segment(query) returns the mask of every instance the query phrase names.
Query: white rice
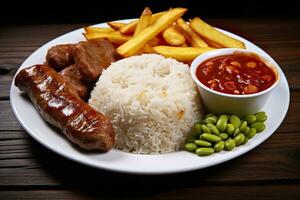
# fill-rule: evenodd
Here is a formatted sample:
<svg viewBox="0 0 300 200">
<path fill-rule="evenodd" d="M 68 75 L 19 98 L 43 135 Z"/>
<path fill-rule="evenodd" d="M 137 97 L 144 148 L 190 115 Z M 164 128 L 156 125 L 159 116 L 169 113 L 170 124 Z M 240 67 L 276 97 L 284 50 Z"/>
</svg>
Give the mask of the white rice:
<svg viewBox="0 0 300 200">
<path fill-rule="evenodd" d="M 179 62 L 173 59 L 167 59 L 159 55 L 153 54 L 144 54 L 123 59 L 111 64 L 109 68 L 103 72 L 91 94 L 89 104 L 98 111 L 110 117 L 116 134 L 116 142 L 115 147 L 124 151 L 137 153 L 150 154 L 164 153 L 179 150 L 182 146 L 186 138 L 195 122 L 201 119 L 200 113 L 201 109 L 200 102 L 200 98 L 195 85 L 190 75 L 188 65 Z"/>
</svg>

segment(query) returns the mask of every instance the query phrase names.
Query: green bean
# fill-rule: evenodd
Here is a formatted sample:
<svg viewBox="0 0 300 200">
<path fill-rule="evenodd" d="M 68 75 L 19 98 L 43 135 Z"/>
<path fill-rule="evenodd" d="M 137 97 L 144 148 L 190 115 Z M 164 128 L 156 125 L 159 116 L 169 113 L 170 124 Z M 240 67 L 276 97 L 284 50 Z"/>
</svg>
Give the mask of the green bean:
<svg viewBox="0 0 300 200">
<path fill-rule="evenodd" d="M 252 114 L 248 115 L 245 117 L 245 119 L 249 125 L 250 125 L 256 121 L 256 116 Z"/>
<path fill-rule="evenodd" d="M 220 133 L 219 137 L 223 140 L 226 140 L 228 137 L 229 136 L 225 133 Z"/>
<path fill-rule="evenodd" d="M 240 127 L 240 131 L 244 131 L 242 130 L 245 129 L 247 126 L 247 121 L 243 121 L 240 126 L 239 129 Z"/>
<path fill-rule="evenodd" d="M 207 114 L 205 117 L 205 119 L 211 117 L 215 118 L 217 122 L 218 117 L 210 113 L 211 114 Z"/>
<path fill-rule="evenodd" d="M 204 124 L 202 126 L 202 132 L 205 133 L 209 133 L 210 135 L 211 132 L 209 128 Z"/>
<path fill-rule="evenodd" d="M 256 115 L 256 122 L 263 122 L 267 120 L 267 116 L 265 112 L 261 111 L 261 112 L 256 113 L 255 117 Z"/>
<path fill-rule="evenodd" d="M 250 128 L 250 129 L 247 135 L 246 135 L 248 139 L 251 139 L 256 133 L 256 129 L 254 128 Z"/>
<path fill-rule="evenodd" d="M 233 137 L 234 137 L 239 134 L 240 130 L 241 129 L 237 128 L 234 130 Z"/>
<path fill-rule="evenodd" d="M 234 125 L 235 128 L 239 128 L 241 124 L 241 121 L 239 117 L 235 115 L 231 115 L 231 116 L 229 120 L 230 123 Z"/>
<path fill-rule="evenodd" d="M 242 144 L 244 140 L 245 136 L 245 135 L 241 133 L 239 134 L 235 137 L 234 136 L 234 140 L 237 147 L 238 146 Z"/>
<path fill-rule="evenodd" d="M 262 132 L 265 128 L 265 124 L 261 122 L 256 122 L 254 123 L 249 127 L 254 128 L 255 128 L 257 133 L 258 133 Z"/>
<path fill-rule="evenodd" d="M 234 125 L 230 124 L 227 124 L 227 126 L 226 131 L 228 135 L 232 135 L 233 134 L 235 129 Z"/>
<path fill-rule="evenodd" d="M 186 143 L 184 146 L 184 148 L 185 150 L 193 152 L 198 148 L 196 144 L 194 143 Z"/>
<path fill-rule="evenodd" d="M 217 142 L 221 141 L 221 138 L 215 135 L 210 134 L 206 133 L 204 133 L 201 135 L 202 139 L 203 139 L 210 142 Z"/>
<path fill-rule="evenodd" d="M 186 143 L 194 143 L 195 141 L 195 139 L 193 138 L 188 138 L 186 141 Z"/>
<path fill-rule="evenodd" d="M 214 149 L 212 148 L 197 148 L 196 150 L 196 154 L 200 156 L 206 156 L 210 155 L 214 153 Z"/>
<path fill-rule="evenodd" d="M 227 118 L 228 121 L 230 117 L 230 115 L 226 114 L 225 114 L 224 114 Z"/>
<path fill-rule="evenodd" d="M 202 125 L 200 123 L 196 123 L 194 126 L 195 131 L 199 134 L 203 133 L 202 132 Z"/>
<path fill-rule="evenodd" d="M 241 131 L 246 135 L 247 135 L 250 129 L 248 126 Z"/>
<path fill-rule="evenodd" d="M 228 120 L 226 115 L 221 115 L 217 121 L 216 126 L 217 128 L 220 132 L 224 132 L 226 130 L 227 124 L 227 120 Z"/>
<path fill-rule="evenodd" d="M 193 129 L 190 134 L 189 137 L 189 138 L 194 139 L 198 138 L 199 136 L 199 134 L 194 130 L 196 129 Z"/>
<path fill-rule="evenodd" d="M 235 141 L 233 139 L 229 138 L 229 139 L 225 141 L 225 149 L 226 151 L 230 151 L 235 148 Z"/>
<path fill-rule="evenodd" d="M 248 142 L 248 138 L 246 137 L 244 137 L 244 139 L 242 143 L 242 145 L 246 144 Z"/>
<path fill-rule="evenodd" d="M 224 141 L 220 141 L 213 146 L 215 147 L 213 147 L 216 152 L 219 152 L 223 150 L 225 146 L 225 142 Z"/>
<path fill-rule="evenodd" d="M 217 135 L 219 135 L 219 131 L 216 126 L 210 123 L 208 123 L 207 126 L 212 134 Z"/>
<path fill-rule="evenodd" d="M 194 143 L 199 146 L 208 147 L 212 146 L 211 145 L 211 143 L 203 140 L 195 140 L 195 142 Z"/>
<path fill-rule="evenodd" d="M 203 121 L 203 123 L 209 124 L 207 123 L 216 124 L 217 120 L 216 118 L 212 117 L 207 117 L 209 118 L 205 118 Z"/>
<path fill-rule="evenodd" d="M 209 155 L 215 152 L 219 152 L 223 150 L 230 151 L 237 146 L 242 145 L 247 143 L 250 138 L 254 137 L 255 134 L 261 132 L 265 129 L 265 125 L 263 122 L 267 120 L 267 116 L 265 112 L 259 112 L 255 114 L 250 114 L 245 116 L 244 120 L 240 119 L 238 116 L 234 115 L 228 116 L 230 115 L 224 114 L 220 115 L 219 117 L 212 114 L 206 115 L 203 121 L 203 124 L 197 122 L 194 126 L 193 131 L 187 140 L 183 148 L 188 151 L 195 152 L 200 156 L 204 156 Z"/>
</svg>

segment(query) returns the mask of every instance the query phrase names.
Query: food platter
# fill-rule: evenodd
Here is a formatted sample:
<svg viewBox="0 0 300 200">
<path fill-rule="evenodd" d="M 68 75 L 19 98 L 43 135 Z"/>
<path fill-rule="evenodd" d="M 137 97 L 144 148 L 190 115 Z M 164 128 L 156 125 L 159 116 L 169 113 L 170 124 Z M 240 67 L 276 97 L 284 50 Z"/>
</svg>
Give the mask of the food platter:
<svg viewBox="0 0 300 200">
<path fill-rule="evenodd" d="M 267 103 L 263 108 L 269 117 L 266 123 L 266 128 L 264 132 L 257 134 L 246 144 L 236 148 L 232 151 L 226 153 L 225 151 L 205 157 L 200 157 L 185 151 L 180 151 L 157 155 L 140 155 L 131 153 L 127 153 L 114 149 L 106 153 L 92 152 L 83 151 L 78 148 L 65 139 L 64 135 L 47 124 L 41 117 L 28 98 L 20 92 L 18 88 L 14 86 L 14 81 L 12 84 L 10 94 L 11 104 L 15 115 L 23 127 L 33 138 L 46 147 L 55 152 L 65 157 L 78 162 L 84 164 L 101 169 L 120 172 L 138 174 L 162 174 L 184 172 L 203 168 L 215 165 L 235 158 L 251 150 L 271 136 L 281 124 L 287 112 L 290 100 L 289 87 L 284 73 L 280 70 L 281 79 L 279 85 L 272 92 Z M 24 68 L 36 64 L 44 62 L 47 50 L 54 45 L 68 43 L 75 43 L 84 40 L 82 33 L 85 31 L 82 29 L 78 29 L 52 40 L 35 51 L 32 55 L 28 57 L 20 67 L 19 71 Z M 257 53 L 273 61 L 273 59 L 264 51 L 252 43 L 232 33 L 218 29 L 222 32 L 245 43 L 247 49 Z M 101 27 L 106 27 L 106 23 L 95 25 Z M 128 23 L 132 20 L 121 20 L 120 22 Z"/>
</svg>

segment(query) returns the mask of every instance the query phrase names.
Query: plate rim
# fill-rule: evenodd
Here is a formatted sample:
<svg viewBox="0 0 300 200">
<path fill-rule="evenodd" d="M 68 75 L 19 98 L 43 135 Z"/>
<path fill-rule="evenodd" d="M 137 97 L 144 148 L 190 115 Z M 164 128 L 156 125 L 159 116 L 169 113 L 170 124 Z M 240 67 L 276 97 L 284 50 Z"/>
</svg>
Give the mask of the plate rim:
<svg viewBox="0 0 300 200">
<path fill-rule="evenodd" d="M 137 171 L 133 169 L 112 168 L 105 166 L 99 166 L 99 164 L 95 162 L 91 159 L 83 159 L 86 155 L 80 157 L 73 156 L 63 152 L 52 146 L 33 133 L 29 128 L 17 111 L 14 102 L 13 94 L 15 78 L 17 74 L 21 69 L 25 68 L 24 64 L 36 53 L 40 51 L 40 49 L 56 40 L 74 32 L 83 31 L 83 27 L 75 30 L 71 31 L 52 39 L 48 41 L 42 45 L 29 55 L 22 63 L 19 67 L 14 76 L 10 88 L 10 104 L 12 108 L 13 112 L 16 117 L 18 121 L 28 134 L 45 147 L 50 150 L 61 156 L 76 162 L 82 164 L 99 169 L 102 169 L 115 172 L 133 174 L 142 174 L 146 175 L 159 174 L 167 174 L 180 173 L 184 172 L 197 170 L 216 165 L 223 163 L 238 157 L 248 152 L 256 147 L 261 144 L 274 134 L 278 128 L 282 123 L 287 114 L 290 103 L 290 94 L 289 85 L 285 75 L 282 70 L 280 66 L 269 54 L 259 47 L 250 41 L 240 36 L 222 29 L 217 28 L 224 33 L 247 42 L 267 55 L 271 60 L 279 65 L 280 69 L 282 85 L 287 89 L 287 94 L 288 94 L 286 98 L 287 104 L 283 104 L 283 112 L 280 118 L 279 123 L 275 125 L 274 131 L 257 143 L 243 150 L 237 154 L 229 154 L 226 158 L 220 159 L 216 161 L 210 162 L 200 166 L 184 167 L 186 168 L 167 170 L 158 171 L 152 170 L 144 170 Z M 92 25 L 90 26 L 107 27 L 105 22 Z M 121 22 L 129 22 L 137 19 L 124 19 L 122 20 L 114 20 Z M 152 155 L 138 155 L 141 156 L 154 156 Z M 168 155 L 166 154 L 158 154 L 161 155 Z M 174 153 L 179 153 L 177 152 L 171 152 Z M 198 157 L 195 158 L 199 159 Z"/>
</svg>

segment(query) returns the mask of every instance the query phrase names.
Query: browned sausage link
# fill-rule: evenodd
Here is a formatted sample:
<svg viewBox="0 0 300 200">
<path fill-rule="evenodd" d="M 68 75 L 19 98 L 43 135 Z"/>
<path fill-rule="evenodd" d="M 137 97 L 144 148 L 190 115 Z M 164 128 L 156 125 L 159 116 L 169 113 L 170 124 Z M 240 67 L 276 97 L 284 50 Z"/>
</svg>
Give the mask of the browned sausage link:
<svg viewBox="0 0 300 200">
<path fill-rule="evenodd" d="M 96 111 L 87 104 L 74 95 L 70 93 L 66 83 L 60 75 L 51 68 L 45 65 L 36 65 L 22 70 L 16 75 L 15 84 L 20 90 L 26 92 L 44 119 L 53 125 L 61 129 L 68 139 L 77 144 L 84 149 L 91 150 L 99 150 L 108 151 L 114 146 L 114 131 L 109 118 Z"/>
</svg>

